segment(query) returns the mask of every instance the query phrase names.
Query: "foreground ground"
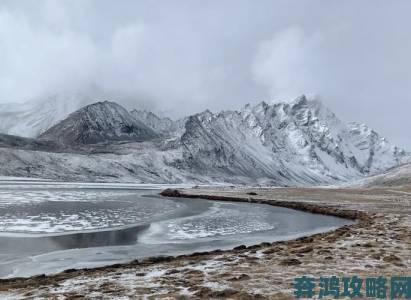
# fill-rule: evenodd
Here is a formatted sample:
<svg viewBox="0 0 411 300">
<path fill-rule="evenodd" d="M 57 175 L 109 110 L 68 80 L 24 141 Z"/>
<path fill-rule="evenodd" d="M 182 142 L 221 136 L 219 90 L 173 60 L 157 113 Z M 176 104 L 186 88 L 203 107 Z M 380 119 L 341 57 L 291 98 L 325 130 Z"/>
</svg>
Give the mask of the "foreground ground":
<svg viewBox="0 0 411 300">
<path fill-rule="evenodd" d="M 378 276 L 411 276 L 411 187 L 401 187 L 358 189 L 325 189 L 315 188 L 305 189 L 283 188 L 276 189 L 220 187 L 218 188 L 199 188 L 175 191 L 169 191 L 168 195 L 197 197 L 224 200 L 259 202 L 357 219 L 357 224 L 341 228 L 333 232 L 320 234 L 307 238 L 284 242 L 266 243 L 252 247 L 241 247 L 228 251 L 215 251 L 211 253 L 201 253 L 173 258 L 154 258 L 139 262 L 89 270 L 70 270 L 50 277 L 40 276 L 27 279 L 0 280 L 0 299 L 36 298 L 77 299 L 86 298 L 98 299 L 129 298 L 135 299 L 146 298 L 190 299 L 203 298 L 262 299 L 293 299 L 293 283 L 295 278 L 305 275 L 317 278 L 334 275 L 338 277 L 357 275 L 361 277 Z"/>
</svg>

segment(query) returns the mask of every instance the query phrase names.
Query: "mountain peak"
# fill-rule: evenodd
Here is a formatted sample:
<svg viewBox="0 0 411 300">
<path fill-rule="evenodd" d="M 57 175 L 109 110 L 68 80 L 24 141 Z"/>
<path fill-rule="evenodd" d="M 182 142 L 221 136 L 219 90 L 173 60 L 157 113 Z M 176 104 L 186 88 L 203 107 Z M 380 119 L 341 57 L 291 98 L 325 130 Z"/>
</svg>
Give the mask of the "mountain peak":
<svg viewBox="0 0 411 300">
<path fill-rule="evenodd" d="M 42 139 L 52 140 L 67 144 L 89 144 L 100 143 L 110 141 L 121 141 L 125 140 L 140 141 L 148 140 L 158 136 L 155 132 L 139 121 L 134 118 L 125 108 L 115 102 L 107 101 L 93 103 L 78 110 L 71 114 L 65 119 L 48 130 L 39 137 Z"/>
<path fill-rule="evenodd" d="M 81 108 L 78 110 L 86 109 L 84 110 L 96 108 L 101 109 L 110 108 L 108 107 L 115 108 L 124 109 L 122 106 L 117 103 L 112 101 L 104 100 L 105 101 L 100 101 L 92 103 Z"/>
<path fill-rule="evenodd" d="M 300 106 L 304 106 L 308 104 L 308 100 L 306 96 L 306 95 L 302 94 L 304 95 L 302 95 L 298 97 L 294 100 L 291 102 L 291 106 L 293 107 Z"/>
</svg>

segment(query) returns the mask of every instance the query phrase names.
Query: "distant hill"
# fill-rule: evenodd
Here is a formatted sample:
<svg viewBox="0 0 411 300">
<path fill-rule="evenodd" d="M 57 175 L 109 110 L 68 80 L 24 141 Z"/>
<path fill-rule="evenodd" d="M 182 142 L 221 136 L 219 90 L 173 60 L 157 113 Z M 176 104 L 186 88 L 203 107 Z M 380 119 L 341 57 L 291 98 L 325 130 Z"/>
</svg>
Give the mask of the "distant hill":
<svg viewBox="0 0 411 300">
<path fill-rule="evenodd" d="M 158 136 L 154 131 L 136 119 L 125 109 L 116 103 L 107 101 L 103 102 L 98 102 L 84 107 L 69 115 L 67 118 L 55 125 L 39 136 L 40 140 L 50 140 L 69 145 L 76 144 L 93 144 L 114 141 L 144 141 L 152 139 Z"/>
<path fill-rule="evenodd" d="M 368 187 L 389 186 L 411 186 L 411 162 L 403 165 L 390 169 L 386 171 L 381 174 L 375 175 L 361 180 L 360 185 Z"/>
</svg>

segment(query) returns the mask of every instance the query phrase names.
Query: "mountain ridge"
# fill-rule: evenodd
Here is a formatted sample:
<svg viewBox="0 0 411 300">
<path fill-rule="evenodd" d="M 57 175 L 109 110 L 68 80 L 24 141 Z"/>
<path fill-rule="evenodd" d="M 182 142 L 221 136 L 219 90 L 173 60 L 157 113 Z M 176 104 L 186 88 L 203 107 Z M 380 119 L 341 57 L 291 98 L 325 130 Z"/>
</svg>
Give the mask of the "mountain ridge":
<svg viewBox="0 0 411 300">
<path fill-rule="evenodd" d="M 41 139 L 66 144 L 78 144 L 88 149 L 88 156 L 74 153 L 72 161 L 68 161 L 59 154 L 35 153 L 46 161 L 47 166 L 40 167 L 33 162 L 27 149 L 15 149 L 13 156 L 3 151 L 0 156 L 10 157 L 11 161 L 4 159 L 3 174 L 56 178 L 63 176 L 71 180 L 78 178 L 90 180 L 134 180 L 153 183 L 175 183 L 188 182 L 211 183 L 219 182 L 285 185 L 307 185 L 330 184 L 376 174 L 401 164 L 407 155 L 405 151 L 392 145 L 364 124 L 355 123 L 345 124 L 331 111 L 319 101 L 302 96 L 290 103 L 269 104 L 261 102 L 253 106 L 248 104 L 240 109 L 213 113 L 208 110 L 176 121 L 166 118 L 160 118 L 151 112 L 134 110 L 129 112 L 117 104 L 110 102 L 99 102 L 85 107 L 104 106 L 115 106 L 115 117 L 111 114 L 84 114 L 84 107 L 57 124 L 41 135 Z M 141 136 L 133 131 L 125 133 L 121 130 L 131 124 L 145 133 Z M 88 120 L 87 131 L 77 124 L 79 120 Z M 65 170 L 65 174 L 59 176 L 57 164 Z M 18 170 L 13 172 L 13 162 Z"/>
<path fill-rule="evenodd" d="M 157 137 L 157 134 L 144 124 L 133 118 L 129 112 L 121 106 L 114 102 L 105 101 L 103 102 L 97 102 L 86 106 L 72 113 L 65 119 L 50 128 L 39 136 L 39 140 L 50 140 L 66 144 L 93 144 L 112 141 L 120 141 L 124 140 L 143 141 Z"/>
</svg>

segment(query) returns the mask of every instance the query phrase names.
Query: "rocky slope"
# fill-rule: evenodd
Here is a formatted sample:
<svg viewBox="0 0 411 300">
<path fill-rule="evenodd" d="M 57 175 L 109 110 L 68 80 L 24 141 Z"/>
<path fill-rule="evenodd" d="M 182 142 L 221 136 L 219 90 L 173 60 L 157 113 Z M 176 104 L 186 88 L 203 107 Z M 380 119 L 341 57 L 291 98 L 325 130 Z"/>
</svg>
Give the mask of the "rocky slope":
<svg viewBox="0 0 411 300">
<path fill-rule="evenodd" d="M 159 183 L 196 182 L 205 183 L 228 182 L 233 183 L 287 185 L 313 185 L 333 183 L 373 175 L 399 165 L 406 159 L 407 153 L 391 144 L 365 125 L 343 123 L 328 109 L 318 101 L 309 101 L 303 96 L 290 103 L 279 103 L 272 105 L 262 102 L 255 106 L 248 105 L 238 111 L 225 111 L 215 114 L 207 111 L 176 121 L 159 117 L 150 112 L 134 111 L 130 113 L 117 104 L 109 102 L 98 103 L 82 108 L 41 135 L 41 141 L 47 140 L 59 144 L 78 145 L 83 152 L 61 154 L 56 151 L 32 151 L 16 146 L 14 151 L 0 149 L 1 174 L 75 180 L 133 181 Z M 129 141 L 133 143 L 115 143 L 118 141 Z"/>
<path fill-rule="evenodd" d="M 357 181 L 352 184 L 356 186 L 369 187 L 384 187 L 407 186 L 411 186 L 411 163 L 407 163 L 400 166 L 392 168 L 382 173 L 362 179 Z"/>
<path fill-rule="evenodd" d="M 149 111 L 131 110 L 131 115 L 138 120 L 143 123 L 154 131 L 164 136 L 180 136 L 184 131 L 185 125 L 187 118 L 180 119 L 176 121 L 170 119 L 166 117 L 162 118 Z"/>
<path fill-rule="evenodd" d="M 114 141 L 122 141 L 126 140 L 135 141 L 143 141 L 155 138 L 157 134 L 145 125 L 131 116 L 131 114 L 121 106 L 113 102 L 104 101 L 92 104 L 82 108 L 71 114 L 65 119 L 48 130 L 38 137 L 43 140 L 50 140 L 69 145 L 78 144 L 93 144 Z"/>
<path fill-rule="evenodd" d="M 406 154 L 403 150 L 391 145 L 372 130 L 361 126 L 358 131 L 354 125 L 345 125 L 329 110 L 318 101 L 309 101 L 303 96 L 289 104 L 283 103 L 269 105 L 263 102 L 253 107 L 248 105 L 240 111 L 228 111 L 216 114 L 207 111 L 189 118 L 185 126 L 185 131 L 181 138 L 184 158 L 180 164 L 184 167 L 208 176 L 220 178 L 222 173 L 232 176 L 240 176 L 264 179 L 271 178 L 275 183 L 286 184 L 290 182 L 307 183 L 329 182 L 377 173 L 389 167 L 398 165 Z"/>
<path fill-rule="evenodd" d="M 4 134 L 0 134 L 0 148 L 18 149 L 27 150 L 41 151 L 50 152 L 54 152 L 73 151 L 73 149 L 68 148 L 64 146 L 53 141 L 44 141 L 36 139 L 31 138 L 27 138 L 16 136 Z"/>
<path fill-rule="evenodd" d="M 390 168 L 390 167 L 395 166 L 407 161 L 407 154 L 397 147 L 393 147 L 385 138 L 379 136 L 379 134 L 364 124 L 354 123 L 348 123 L 349 135 L 349 140 L 354 146 L 354 152 L 356 159 L 362 167 L 362 171 L 366 173 L 373 173 Z"/>
</svg>

